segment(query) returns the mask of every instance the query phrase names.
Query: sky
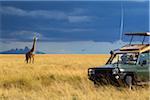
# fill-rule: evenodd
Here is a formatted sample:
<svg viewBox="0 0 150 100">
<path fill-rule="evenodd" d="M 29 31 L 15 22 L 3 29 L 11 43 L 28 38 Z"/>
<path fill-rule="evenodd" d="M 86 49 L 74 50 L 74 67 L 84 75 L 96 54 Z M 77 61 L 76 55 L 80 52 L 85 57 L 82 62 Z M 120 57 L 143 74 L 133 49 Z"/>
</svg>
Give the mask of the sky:
<svg viewBox="0 0 150 100">
<path fill-rule="evenodd" d="M 64 1 L 60 0 L 60 1 L 6 1 L 0 1 L 0 51 L 8 50 L 14 48 L 23 48 L 27 45 L 30 49 L 32 45 L 32 40 L 35 32 L 38 38 L 36 50 L 42 51 L 46 53 L 50 53 L 77 54 L 98 54 L 109 53 L 110 50 L 116 49 L 128 43 L 130 39 L 129 37 L 126 37 L 122 34 L 120 34 L 121 20 L 121 11 L 123 11 L 123 33 L 128 32 L 145 32 L 149 31 L 149 4 L 148 0 L 113 1 L 112 0 L 106 1 L 74 1 L 70 0 Z"/>
</svg>

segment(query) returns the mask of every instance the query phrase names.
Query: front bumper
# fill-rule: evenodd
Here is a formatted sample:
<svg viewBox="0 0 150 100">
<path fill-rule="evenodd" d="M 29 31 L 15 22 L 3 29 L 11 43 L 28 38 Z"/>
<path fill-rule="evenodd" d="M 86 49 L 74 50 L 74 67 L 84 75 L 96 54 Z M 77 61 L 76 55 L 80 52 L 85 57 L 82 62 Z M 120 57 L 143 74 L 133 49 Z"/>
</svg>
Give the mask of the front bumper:
<svg viewBox="0 0 150 100">
<path fill-rule="evenodd" d="M 117 85 L 118 86 L 122 81 L 121 76 L 118 74 L 112 74 L 112 70 L 108 71 L 103 71 L 105 70 L 97 72 L 95 71 L 96 72 L 91 72 L 91 69 L 92 68 L 88 69 L 88 79 L 94 82 L 94 83 L 103 84 L 108 84 Z M 95 70 L 93 69 L 92 69 L 93 71 Z"/>
</svg>

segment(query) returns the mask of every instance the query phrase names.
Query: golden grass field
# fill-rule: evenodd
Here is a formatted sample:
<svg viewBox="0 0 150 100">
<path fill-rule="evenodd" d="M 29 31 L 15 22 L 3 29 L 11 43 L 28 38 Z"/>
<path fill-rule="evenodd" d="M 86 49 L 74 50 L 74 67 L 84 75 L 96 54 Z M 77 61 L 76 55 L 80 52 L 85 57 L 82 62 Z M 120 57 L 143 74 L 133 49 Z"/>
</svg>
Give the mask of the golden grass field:
<svg viewBox="0 0 150 100">
<path fill-rule="evenodd" d="M 36 55 L 35 58 L 35 63 L 33 64 L 26 64 L 24 61 L 24 55 L 0 55 L 0 100 L 149 100 L 149 92 L 148 88 L 142 88 L 136 89 L 131 91 L 126 88 L 117 88 L 112 86 L 108 86 L 96 88 L 91 81 L 88 80 L 87 73 L 87 69 L 90 67 L 104 65 L 107 60 L 109 56 L 110 55 L 79 55 L 63 54 L 57 54 L 52 55 Z"/>
</svg>

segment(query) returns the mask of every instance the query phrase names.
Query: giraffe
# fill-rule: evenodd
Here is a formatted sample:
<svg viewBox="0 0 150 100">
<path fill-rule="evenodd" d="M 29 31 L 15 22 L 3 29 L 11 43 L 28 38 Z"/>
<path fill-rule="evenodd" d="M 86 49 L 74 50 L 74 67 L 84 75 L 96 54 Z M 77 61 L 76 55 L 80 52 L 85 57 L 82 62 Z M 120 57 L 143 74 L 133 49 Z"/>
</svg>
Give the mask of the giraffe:
<svg viewBox="0 0 150 100">
<path fill-rule="evenodd" d="M 36 42 L 37 38 L 35 36 L 33 39 L 33 44 L 31 50 L 25 54 L 26 60 L 25 58 L 26 62 L 26 63 L 31 63 L 31 61 L 31 59 L 33 64 L 34 62 L 34 57 L 35 53 L 34 55 L 36 44 Z M 29 61 L 30 61 L 30 62 L 29 62 Z"/>
</svg>

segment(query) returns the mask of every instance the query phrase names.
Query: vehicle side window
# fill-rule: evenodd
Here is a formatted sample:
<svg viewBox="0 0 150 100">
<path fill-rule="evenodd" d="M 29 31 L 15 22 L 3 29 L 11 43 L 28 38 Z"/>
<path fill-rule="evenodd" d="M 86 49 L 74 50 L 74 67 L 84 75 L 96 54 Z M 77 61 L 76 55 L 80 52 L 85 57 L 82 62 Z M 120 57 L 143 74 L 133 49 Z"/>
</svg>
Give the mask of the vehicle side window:
<svg viewBox="0 0 150 100">
<path fill-rule="evenodd" d="M 149 57 L 150 53 L 150 52 L 147 52 L 140 54 L 139 63 L 141 65 L 145 65 L 150 64 L 150 55 Z"/>
</svg>

